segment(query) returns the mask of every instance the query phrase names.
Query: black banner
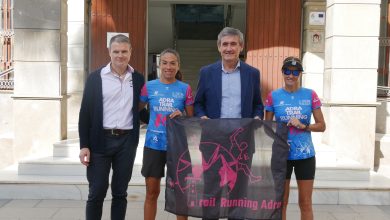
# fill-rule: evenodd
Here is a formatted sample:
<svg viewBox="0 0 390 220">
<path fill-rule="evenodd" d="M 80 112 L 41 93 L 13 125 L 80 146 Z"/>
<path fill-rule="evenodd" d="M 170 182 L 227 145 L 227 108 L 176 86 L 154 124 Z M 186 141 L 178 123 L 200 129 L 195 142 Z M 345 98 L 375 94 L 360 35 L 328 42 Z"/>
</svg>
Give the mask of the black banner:
<svg viewBox="0 0 390 220">
<path fill-rule="evenodd" d="M 281 219 L 282 203 L 286 171 L 286 165 L 289 149 L 287 142 L 287 127 L 283 124 L 279 124 L 275 122 L 252 119 L 212 119 L 204 120 L 196 118 L 180 118 L 167 121 L 168 152 L 167 157 L 166 198 L 165 211 L 180 215 L 209 218 L 268 219 Z"/>
</svg>

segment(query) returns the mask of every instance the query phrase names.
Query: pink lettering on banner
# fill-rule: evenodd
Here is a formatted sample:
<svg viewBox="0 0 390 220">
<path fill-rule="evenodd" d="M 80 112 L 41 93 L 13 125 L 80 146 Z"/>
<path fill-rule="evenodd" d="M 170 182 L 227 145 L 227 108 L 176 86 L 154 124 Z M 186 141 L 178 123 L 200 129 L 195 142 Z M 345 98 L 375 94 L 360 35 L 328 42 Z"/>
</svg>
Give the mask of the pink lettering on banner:
<svg viewBox="0 0 390 220">
<path fill-rule="evenodd" d="M 213 197 L 209 199 L 203 199 L 199 200 L 199 207 L 215 207 L 216 205 L 216 199 L 217 198 Z"/>
<path fill-rule="evenodd" d="M 279 202 L 271 200 L 267 202 L 266 200 L 263 200 L 261 205 L 261 209 L 278 209 L 281 207 L 281 203 L 279 200 Z"/>
<path fill-rule="evenodd" d="M 245 199 L 247 198 L 237 199 L 232 199 L 224 198 L 222 197 L 220 201 L 220 207 L 223 208 L 235 208 L 233 207 L 247 208 L 252 210 L 255 211 L 259 209 L 259 201 L 255 200 Z M 271 200 L 267 201 L 268 200 L 262 200 L 260 209 L 271 210 L 277 209 L 281 208 L 282 204 L 283 203 L 279 201 L 279 202 Z M 217 201 L 215 197 L 212 197 L 208 199 L 202 199 L 198 200 L 198 206 L 201 207 L 215 207 L 216 205 L 216 201 Z M 190 206 L 190 207 L 194 207 L 195 205 L 195 201 L 191 201 Z"/>
<path fill-rule="evenodd" d="M 257 210 L 258 208 L 258 201 L 254 200 L 244 199 L 233 199 L 221 198 L 221 202 L 220 206 L 223 207 L 239 207 L 248 208 L 253 210 Z"/>
</svg>

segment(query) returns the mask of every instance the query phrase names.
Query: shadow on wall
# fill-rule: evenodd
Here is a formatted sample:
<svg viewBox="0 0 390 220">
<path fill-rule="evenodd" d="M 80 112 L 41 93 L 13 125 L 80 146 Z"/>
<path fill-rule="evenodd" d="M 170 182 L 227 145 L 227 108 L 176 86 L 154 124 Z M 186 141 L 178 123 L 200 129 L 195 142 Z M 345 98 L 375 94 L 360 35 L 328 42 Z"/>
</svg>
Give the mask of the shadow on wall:
<svg viewBox="0 0 390 220">
<path fill-rule="evenodd" d="M 390 166 L 390 137 L 386 137 L 390 134 L 390 109 L 389 100 L 381 100 L 381 104 L 377 108 L 376 128 L 375 149 L 374 166 L 374 170 L 377 171 L 383 166 Z M 380 95 L 379 93 L 378 91 L 378 95 Z"/>
</svg>

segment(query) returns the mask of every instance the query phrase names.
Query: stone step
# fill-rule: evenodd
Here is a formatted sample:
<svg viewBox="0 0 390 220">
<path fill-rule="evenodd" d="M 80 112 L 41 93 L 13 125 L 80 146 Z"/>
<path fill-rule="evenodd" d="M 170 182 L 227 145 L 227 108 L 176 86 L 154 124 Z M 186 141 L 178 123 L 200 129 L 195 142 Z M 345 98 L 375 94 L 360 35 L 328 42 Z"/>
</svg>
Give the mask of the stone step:
<svg viewBox="0 0 390 220">
<path fill-rule="evenodd" d="M 18 173 L 21 175 L 47 175 L 56 176 L 58 175 L 63 176 L 69 176 L 73 175 L 78 176 L 85 175 L 85 169 L 80 163 L 77 158 L 52 157 L 44 157 L 46 158 L 41 158 L 33 160 L 25 160 L 19 161 L 18 168 Z"/>
<path fill-rule="evenodd" d="M 390 165 L 386 164 L 387 165 L 380 165 L 379 167 L 375 167 L 374 170 L 379 174 L 384 176 L 388 178 L 390 178 Z"/>
<path fill-rule="evenodd" d="M 71 139 L 54 144 L 53 153 L 53 157 L 21 161 L 14 171 L 6 173 L 0 171 L 0 199 L 67 199 L 86 200 L 88 191 L 87 181 L 85 177 L 85 168 L 79 162 L 78 158 L 79 148 L 78 139 Z M 390 183 L 389 179 L 372 172 L 367 168 L 361 166 L 356 162 L 346 159 L 336 159 L 336 154 L 332 147 L 320 144 L 316 144 L 317 158 L 317 167 L 313 198 L 315 204 L 358 204 L 381 205 L 390 205 Z M 133 175 L 129 185 L 129 197 L 134 193 L 131 188 L 140 186 L 144 187 L 144 179 L 141 174 L 142 156 L 144 141 L 145 129 L 141 129 L 141 136 L 133 171 Z M 290 199 L 292 203 L 296 203 L 297 199 L 297 193 L 296 184 L 294 180 L 291 181 L 292 188 Z M 164 178 L 161 183 L 165 184 Z"/>
<path fill-rule="evenodd" d="M 81 165 L 78 158 L 49 157 L 32 160 L 28 160 L 20 161 L 18 167 L 18 171 L 20 175 L 36 175 L 59 176 L 81 176 L 85 175 L 85 167 Z M 361 181 L 369 181 L 369 169 L 358 165 L 350 164 L 343 164 L 345 165 L 331 166 L 318 166 L 316 172 L 316 179 L 320 180 L 331 181 L 346 181 L 350 180 Z M 138 158 L 135 162 L 133 170 L 133 175 L 137 176 L 141 176 L 142 159 Z M 137 157 L 141 157 L 143 149 L 138 147 L 137 152 Z M 294 180 L 294 174 L 293 177 Z"/>
<path fill-rule="evenodd" d="M 85 175 L 85 169 L 79 162 L 79 144 L 78 139 L 72 139 L 55 143 L 53 150 L 53 157 L 49 157 L 38 159 L 19 161 L 19 173 L 22 175 L 56 175 L 61 176 L 72 175 Z M 367 181 L 369 178 L 369 174 L 370 168 L 361 166 L 359 163 L 346 158 L 342 159 L 336 159 L 336 154 L 332 147 L 322 144 L 316 144 L 316 148 L 317 154 L 316 158 L 317 164 L 316 179 L 320 180 L 341 181 L 353 180 L 360 181 Z M 134 175 L 140 175 L 142 163 L 145 129 L 141 129 L 140 136 L 140 142 L 138 147 L 133 171 Z"/>
<path fill-rule="evenodd" d="M 86 200 L 88 193 L 88 185 L 85 176 L 48 176 L 26 175 L 19 175 L 16 170 L 0 171 L 0 199 L 51 199 Z M 390 205 L 390 179 L 371 171 L 369 181 L 329 181 L 315 180 L 314 185 L 313 200 L 313 204 L 344 204 L 367 205 Z M 129 184 L 128 193 L 129 200 L 140 199 L 138 200 L 143 201 L 145 193 L 144 178 L 137 179 L 134 175 Z M 298 199 L 297 185 L 295 181 L 291 181 L 290 199 L 290 203 L 297 203 Z M 158 199 L 164 201 L 164 190 L 165 180 L 162 180 L 162 185 L 161 194 Z M 106 198 L 111 199 L 109 191 Z"/>
<path fill-rule="evenodd" d="M 216 45 L 215 46 L 207 47 L 198 47 L 191 45 L 184 45 L 181 47 L 177 47 L 178 53 L 179 51 L 180 55 L 181 58 L 183 53 L 183 57 L 187 57 L 191 58 L 190 55 L 192 54 L 207 55 L 205 56 L 213 55 L 217 57 L 221 55 L 220 54 Z M 197 57 L 192 57 L 195 58 L 199 58 Z"/>
<path fill-rule="evenodd" d="M 80 151 L 79 138 L 74 138 L 76 139 L 69 139 L 60 141 L 53 144 L 53 157 L 63 157 L 78 158 L 79 152 Z M 142 125 L 144 126 L 140 129 L 140 134 L 138 147 L 143 147 L 144 145 L 145 140 L 146 128 L 145 130 L 146 125 Z M 137 155 L 139 153 L 137 148 Z M 137 157 L 136 160 L 137 162 Z M 142 162 L 142 157 L 141 160 Z"/>
<path fill-rule="evenodd" d="M 189 60 L 205 60 L 206 58 L 211 59 L 213 59 L 220 58 L 220 54 L 216 51 L 216 48 L 201 48 L 188 47 L 184 48 L 178 48 L 180 55 L 181 58 L 183 58 L 183 62 Z M 205 65 L 209 63 L 207 63 L 202 64 Z M 194 57 L 193 55 L 198 55 Z"/>
<path fill-rule="evenodd" d="M 375 142 L 375 153 L 374 166 L 375 166 L 374 170 L 378 172 L 378 173 L 387 177 L 390 178 L 390 135 L 388 134 L 376 133 Z"/>
<path fill-rule="evenodd" d="M 77 158 L 79 154 L 80 149 L 79 140 L 78 138 L 76 139 L 70 139 L 54 143 L 53 146 L 53 156 L 56 157 L 72 157 Z"/>
<path fill-rule="evenodd" d="M 217 45 L 215 40 L 177 40 L 177 49 L 180 54 L 181 58 L 181 69 L 183 73 L 183 81 L 189 83 L 195 95 L 199 76 L 199 71 L 202 66 L 210 64 L 220 60 L 220 55 L 217 49 Z"/>
<path fill-rule="evenodd" d="M 183 73 L 183 81 L 189 84 L 193 90 L 194 94 L 196 93 L 197 83 L 198 83 L 199 71 L 202 66 L 210 64 L 215 62 L 220 59 L 220 56 L 217 49 L 216 41 L 213 40 L 211 41 L 187 40 L 179 40 L 177 43 L 177 49 L 180 54 L 181 58 L 181 69 Z"/>
<path fill-rule="evenodd" d="M 210 57 L 198 59 L 194 59 L 190 60 L 191 59 L 184 60 L 183 58 L 183 62 L 180 64 L 184 65 L 183 70 L 186 69 L 196 69 L 197 71 L 198 72 L 200 68 L 206 65 L 207 64 L 213 63 L 217 61 L 218 61 L 218 57 L 217 57 L 213 56 L 215 57 Z M 201 56 L 198 54 L 194 54 L 191 56 Z"/>
<path fill-rule="evenodd" d="M 43 158 L 29 160 L 23 160 L 19 162 L 18 167 L 18 173 L 21 175 L 28 175 L 51 176 L 85 176 L 86 172 L 86 168 L 80 162 L 78 157 L 74 158 L 66 157 L 47 157 Z M 142 159 L 137 158 L 134 164 L 133 171 L 134 175 L 141 175 Z M 137 148 L 137 157 L 142 154 L 143 148 Z"/>
<path fill-rule="evenodd" d="M 77 139 L 79 138 L 78 131 L 78 124 L 68 124 L 67 127 L 67 139 Z"/>
</svg>

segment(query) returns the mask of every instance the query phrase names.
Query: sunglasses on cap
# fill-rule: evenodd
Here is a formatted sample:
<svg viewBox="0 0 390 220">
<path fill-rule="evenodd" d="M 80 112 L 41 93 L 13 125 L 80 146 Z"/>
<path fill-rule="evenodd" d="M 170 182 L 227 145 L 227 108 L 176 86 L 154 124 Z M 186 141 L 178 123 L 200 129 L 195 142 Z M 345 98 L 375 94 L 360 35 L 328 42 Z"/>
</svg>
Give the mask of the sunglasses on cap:
<svg viewBox="0 0 390 220">
<path fill-rule="evenodd" d="M 299 75 L 301 71 L 299 70 L 294 70 L 284 69 L 283 72 L 285 75 L 291 75 L 292 74 L 294 76 L 299 76 Z"/>
</svg>

